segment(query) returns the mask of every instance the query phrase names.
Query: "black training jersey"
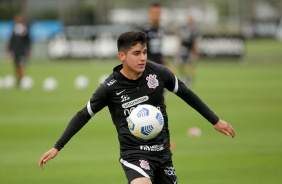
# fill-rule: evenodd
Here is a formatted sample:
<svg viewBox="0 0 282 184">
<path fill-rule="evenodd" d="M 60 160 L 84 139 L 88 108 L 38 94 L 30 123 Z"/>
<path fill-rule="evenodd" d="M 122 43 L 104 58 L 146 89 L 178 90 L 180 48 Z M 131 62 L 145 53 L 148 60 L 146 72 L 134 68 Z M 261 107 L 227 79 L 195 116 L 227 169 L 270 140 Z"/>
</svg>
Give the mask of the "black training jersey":
<svg viewBox="0 0 282 184">
<path fill-rule="evenodd" d="M 162 28 L 155 28 L 148 26 L 147 26 L 143 28 L 143 31 L 146 33 L 147 37 L 147 59 L 151 61 L 153 61 L 160 64 L 163 64 L 162 45 L 164 34 L 164 32 Z"/>
<path fill-rule="evenodd" d="M 27 55 L 30 50 L 31 42 L 29 35 L 29 30 L 27 25 L 23 24 L 15 24 L 13 32 L 8 43 L 8 47 L 7 49 L 13 53 L 15 55 Z"/>
<path fill-rule="evenodd" d="M 120 72 L 122 65 L 115 67 L 113 73 L 98 89 L 89 102 L 87 108 L 91 115 L 99 111 L 103 107 L 108 106 L 114 124 L 115 124 L 119 139 L 121 152 L 123 153 L 140 151 L 149 152 L 156 152 L 165 150 L 169 150 L 169 131 L 168 131 L 166 107 L 164 103 L 163 91 L 166 87 L 169 91 L 173 91 L 176 86 L 176 79 L 174 75 L 165 68 L 147 61 L 146 68 L 142 76 L 137 80 L 130 80 L 123 76 Z M 137 138 L 130 133 L 126 119 L 134 108 L 140 104 L 150 104 L 159 108 L 164 116 L 164 126 L 162 132 L 154 139 L 146 141 Z"/>
<path fill-rule="evenodd" d="M 98 88 L 88 102 L 86 107 L 79 112 L 77 114 L 72 120 L 64 133 L 55 146 L 59 151 L 81 127 L 94 115 L 102 109 L 107 106 L 110 112 L 112 120 L 116 128 L 120 145 L 121 156 L 132 153 L 138 153 L 152 155 L 161 152 L 170 152 L 170 136 L 168 126 L 168 118 L 164 101 L 163 93 L 165 88 L 177 95 L 194 108 L 213 124 L 217 122 L 218 118 L 208 107 L 171 72 L 165 67 L 156 63 L 151 62 L 147 62 L 145 70 L 142 76 L 137 80 L 131 80 L 123 76 L 120 72 L 122 65 L 115 67 L 113 72 Z M 163 115 L 164 119 L 164 126 L 160 134 L 156 137 L 147 141 L 139 139 L 130 133 L 126 119 L 132 110 L 140 104 L 150 104 L 159 108 Z"/>
<path fill-rule="evenodd" d="M 189 52 L 193 49 L 196 38 L 197 40 L 200 36 L 200 33 L 198 29 L 194 26 L 182 26 L 184 27 L 180 27 L 179 32 L 180 33 L 178 33 L 181 39 L 181 55 L 189 55 Z"/>
</svg>

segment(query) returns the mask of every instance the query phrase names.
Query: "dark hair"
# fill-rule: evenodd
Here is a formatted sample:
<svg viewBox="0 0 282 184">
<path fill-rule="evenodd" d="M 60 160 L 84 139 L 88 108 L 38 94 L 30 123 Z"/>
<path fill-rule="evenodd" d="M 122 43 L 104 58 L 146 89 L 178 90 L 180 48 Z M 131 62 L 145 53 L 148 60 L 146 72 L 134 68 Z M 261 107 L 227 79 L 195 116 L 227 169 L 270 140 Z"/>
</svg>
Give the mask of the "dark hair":
<svg viewBox="0 0 282 184">
<path fill-rule="evenodd" d="M 146 39 L 146 35 L 143 31 L 137 30 L 139 31 L 133 31 L 122 33 L 119 37 L 117 41 L 118 52 L 119 51 L 127 52 L 131 47 L 136 45 L 137 44 L 146 45 L 147 40 Z"/>
<path fill-rule="evenodd" d="M 153 3 L 149 6 L 152 7 L 161 7 L 161 4 L 156 2 L 154 3 Z"/>
</svg>

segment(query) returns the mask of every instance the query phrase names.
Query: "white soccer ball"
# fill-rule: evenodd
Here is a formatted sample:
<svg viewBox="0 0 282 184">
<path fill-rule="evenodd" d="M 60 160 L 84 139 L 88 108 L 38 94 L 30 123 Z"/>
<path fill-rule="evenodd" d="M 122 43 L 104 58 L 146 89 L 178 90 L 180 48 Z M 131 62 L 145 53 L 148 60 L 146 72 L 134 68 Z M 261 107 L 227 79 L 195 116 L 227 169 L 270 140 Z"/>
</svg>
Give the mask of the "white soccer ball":
<svg viewBox="0 0 282 184">
<path fill-rule="evenodd" d="M 164 119 L 162 114 L 160 110 L 157 108 L 151 105 L 146 104 L 144 105 L 140 105 L 135 108 L 130 114 L 127 119 L 129 129 L 132 134 L 137 137 L 144 140 L 148 140 L 153 138 L 157 136 L 161 131 L 163 127 L 164 123 Z"/>
<path fill-rule="evenodd" d="M 28 90 L 32 88 L 33 86 L 33 79 L 31 78 L 32 77 L 26 76 L 22 78 L 20 84 L 21 89 L 24 90 Z"/>
<path fill-rule="evenodd" d="M 7 76 L 3 78 L 3 87 L 7 89 L 11 89 L 12 88 L 16 85 L 16 81 L 15 77 L 11 75 L 7 75 Z"/>
<path fill-rule="evenodd" d="M 80 75 L 76 77 L 74 85 L 75 85 L 75 88 L 81 90 L 87 88 L 89 84 L 89 82 L 88 78 L 84 75 Z"/>
<path fill-rule="evenodd" d="M 43 83 L 43 87 L 44 91 L 49 92 L 56 90 L 58 86 L 57 80 L 56 79 L 52 77 L 49 77 L 45 79 Z"/>
<path fill-rule="evenodd" d="M 4 88 L 3 87 L 3 81 L 1 77 L 0 78 L 0 89 Z"/>
</svg>

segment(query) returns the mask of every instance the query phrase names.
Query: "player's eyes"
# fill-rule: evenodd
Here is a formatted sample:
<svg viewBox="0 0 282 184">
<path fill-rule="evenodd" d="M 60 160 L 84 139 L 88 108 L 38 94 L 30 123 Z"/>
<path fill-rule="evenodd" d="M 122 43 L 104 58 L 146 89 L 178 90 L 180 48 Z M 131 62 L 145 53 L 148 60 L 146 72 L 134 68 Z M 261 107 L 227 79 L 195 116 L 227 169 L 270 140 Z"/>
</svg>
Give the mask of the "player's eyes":
<svg viewBox="0 0 282 184">
<path fill-rule="evenodd" d="M 133 52 L 133 55 L 137 56 L 140 55 L 141 52 Z"/>
<path fill-rule="evenodd" d="M 140 52 L 133 52 L 133 55 L 137 56 L 141 54 L 145 54 L 143 55 L 147 54 L 147 49 L 146 51 Z"/>
</svg>

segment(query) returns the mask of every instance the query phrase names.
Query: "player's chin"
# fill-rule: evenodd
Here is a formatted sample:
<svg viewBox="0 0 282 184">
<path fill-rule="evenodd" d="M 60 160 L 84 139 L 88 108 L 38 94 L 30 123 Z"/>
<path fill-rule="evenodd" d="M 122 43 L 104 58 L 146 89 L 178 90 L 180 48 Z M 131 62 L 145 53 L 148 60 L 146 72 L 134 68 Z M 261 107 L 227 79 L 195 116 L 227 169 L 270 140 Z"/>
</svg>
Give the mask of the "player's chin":
<svg viewBox="0 0 282 184">
<path fill-rule="evenodd" d="M 138 68 L 136 71 L 139 73 L 143 73 L 145 69 L 146 68 Z"/>
<path fill-rule="evenodd" d="M 141 73 L 144 72 L 145 68 L 145 65 L 140 65 L 142 66 L 138 66 L 136 69 L 136 71 Z"/>
</svg>

